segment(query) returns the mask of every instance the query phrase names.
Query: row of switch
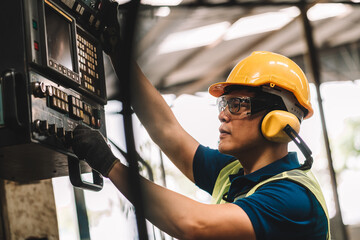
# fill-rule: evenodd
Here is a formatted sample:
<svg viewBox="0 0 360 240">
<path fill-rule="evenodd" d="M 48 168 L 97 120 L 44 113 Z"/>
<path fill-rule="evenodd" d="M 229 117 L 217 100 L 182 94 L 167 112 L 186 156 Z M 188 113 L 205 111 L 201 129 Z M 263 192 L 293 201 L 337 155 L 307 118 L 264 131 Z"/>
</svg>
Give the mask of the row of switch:
<svg viewBox="0 0 360 240">
<path fill-rule="evenodd" d="M 60 139 L 63 140 L 66 145 L 70 145 L 73 139 L 73 133 L 74 132 L 65 130 L 63 127 L 57 127 L 56 124 L 49 124 L 47 120 L 35 120 L 33 124 L 33 131 L 41 135 L 46 136 L 55 136 Z"/>
<path fill-rule="evenodd" d="M 88 104 L 82 101 L 81 99 L 71 95 L 69 95 L 57 88 L 51 85 L 47 85 L 43 82 L 32 82 L 33 92 L 34 96 L 40 98 L 48 96 L 48 103 L 51 108 L 61 112 L 67 113 L 72 118 L 77 120 L 81 120 L 90 126 L 96 128 L 101 128 L 101 120 L 100 122 L 101 115 L 99 110 L 95 108 L 94 109 Z"/>
<path fill-rule="evenodd" d="M 56 70 L 60 72 L 64 75 L 67 76 L 73 80 L 77 82 L 79 82 L 79 78 L 78 74 L 72 71 L 66 67 L 51 60 L 49 60 L 49 66 Z"/>
</svg>

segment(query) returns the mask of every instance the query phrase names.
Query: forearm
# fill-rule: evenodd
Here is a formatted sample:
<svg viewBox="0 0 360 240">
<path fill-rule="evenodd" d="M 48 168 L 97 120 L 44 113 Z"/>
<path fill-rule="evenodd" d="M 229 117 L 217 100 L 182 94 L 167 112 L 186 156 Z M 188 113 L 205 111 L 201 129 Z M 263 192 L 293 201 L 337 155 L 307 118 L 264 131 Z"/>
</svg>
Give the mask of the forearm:
<svg viewBox="0 0 360 240">
<path fill-rule="evenodd" d="M 183 239 L 187 238 L 185 234 L 189 232 L 189 224 L 187 219 L 191 219 L 191 213 L 194 209 L 191 206 L 195 201 L 177 193 L 162 187 L 141 177 L 142 196 L 145 201 L 143 201 L 145 211 L 145 215 L 147 219 L 160 229 L 172 236 L 178 238 Z M 134 201 L 132 194 L 132 190 L 128 184 L 129 180 L 129 169 L 120 163 L 117 163 L 112 169 L 109 174 L 110 179 L 119 190 L 132 204 Z M 138 189 L 134 190 L 138 192 Z M 180 203 L 182 207 L 179 207 Z"/>
<path fill-rule="evenodd" d="M 139 119 L 146 129 L 152 139 L 170 159 L 190 180 L 194 181 L 193 176 L 193 171 L 192 167 L 193 157 L 198 146 L 197 141 L 184 130 L 177 120 L 171 109 L 157 90 L 146 77 L 136 63 L 134 63 L 134 78 L 130 81 L 131 86 L 132 106 Z M 112 55 L 111 59 L 115 67 L 117 64 L 117 58 Z"/>
<path fill-rule="evenodd" d="M 127 79 L 122 80 L 119 70 L 119 59 L 117 55 L 110 55 L 111 61 L 118 76 L 121 81 L 130 81 L 131 103 L 134 110 L 139 119 L 144 126 L 147 130 L 152 139 L 158 144 L 162 141 L 164 133 L 164 129 L 169 129 L 165 126 L 176 126 L 178 123 L 173 113 L 169 107 L 166 102 L 157 90 L 149 81 L 135 62 L 130 66 L 133 67 L 133 77 L 131 81 Z"/>
<path fill-rule="evenodd" d="M 149 133 L 152 138 L 157 144 L 162 145 L 162 141 L 164 141 L 164 136 L 169 134 L 165 131 L 168 129 L 177 128 L 181 128 L 181 127 L 171 109 L 168 105 L 164 99 L 157 90 L 150 82 L 143 73 L 139 67 L 135 64 L 135 77 L 131 84 L 132 100 L 132 104 L 133 108 L 137 115 L 140 120 Z"/>
<path fill-rule="evenodd" d="M 228 204 L 210 205 L 197 202 L 187 197 L 157 185 L 141 177 L 142 195 L 146 218 L 161 230 L 178 239 L 194 239 L 199 240 L 204 239 L 208 240 L 217 239 L 240 239 L 255 240 L 255 234 L 250 220 L 246 214 L 241 208 L 234 204 Z M 120 163 L 117 163 L 112 169 L 109 174 L 109 178 L 115 185 L 129 200 L 133 202 L 128 183 L 128 168 Z"/>
</svg>

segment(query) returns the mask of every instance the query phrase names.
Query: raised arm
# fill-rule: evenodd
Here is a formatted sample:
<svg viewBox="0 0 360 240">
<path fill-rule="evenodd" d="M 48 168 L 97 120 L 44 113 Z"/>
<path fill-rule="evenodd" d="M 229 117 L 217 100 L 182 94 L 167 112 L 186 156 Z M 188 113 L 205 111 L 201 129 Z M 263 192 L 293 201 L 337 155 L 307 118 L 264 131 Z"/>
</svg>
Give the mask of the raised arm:
<svg viewBox="0 0 360 240">
<path fill-rule="evenodd" d="M 145 76 L 136 63 L 135 65 L 135 77 L 131 83 L 132 105 L 136 114 L 148 132 L 151 138 L 180 170 L 185 175 L 192 181 L 194 181 L 193 172 L 193 158 L 196 150 L 199 144 L 195 139 L 184 130 L 177 120 L 171 109 L 160 94 Z M 117 58 L 111 57 L 112 61 L 115 62 Z"/>
</svg>

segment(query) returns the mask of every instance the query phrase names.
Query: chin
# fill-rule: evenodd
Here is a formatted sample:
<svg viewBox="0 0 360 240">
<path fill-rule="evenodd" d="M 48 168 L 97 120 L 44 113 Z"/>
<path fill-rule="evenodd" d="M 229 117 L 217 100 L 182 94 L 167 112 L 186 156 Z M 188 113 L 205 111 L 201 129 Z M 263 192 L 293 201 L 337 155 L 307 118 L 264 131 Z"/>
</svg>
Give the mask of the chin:
<svg viewBox="0 0 360 240">
<path fill-rule="evenodd" d="M 234 149 L 228 146 L 225 145 L 227 144 L 223 144 L 221 142 L 218 146 L 218 149 L 220 153 L 230 155 L 234 155 L 232 154 L 234 151 Z"/>
</svg>

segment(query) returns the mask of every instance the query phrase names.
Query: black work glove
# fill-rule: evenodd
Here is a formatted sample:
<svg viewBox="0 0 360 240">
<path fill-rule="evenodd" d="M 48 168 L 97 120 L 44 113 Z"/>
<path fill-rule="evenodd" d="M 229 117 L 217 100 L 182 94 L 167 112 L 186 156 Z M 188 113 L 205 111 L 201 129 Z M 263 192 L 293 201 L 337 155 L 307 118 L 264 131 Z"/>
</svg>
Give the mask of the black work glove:
<svg viewBox="0 0 360 240">
<path fill-rule="evenodd" d="M 101 30 L 100 41 L 103 49 L 106 54 L 111 55 L 118 55 L 122 48 L 124 48 L 123 44 L 124 44 L 125 35 L 127 34 L 126 27 L 128 23 L 128 17 L 130 9 L 134 4 L 132 1 L 120 5 L 116 2 L 111 0 L 103 0 L 100 6 L 98 14 L 103 26 Z"/>
<path fill-rule="evenodd" d="M 82 125 L 78 125 L 73 132 L 73 140 L 72 147 L 74 152 L 78 157 L 79 159 L 83 159 L 94 169 L 100 173 L 105 177 L 108 177 L 109 172 L 113 166 L 118 160 L 113 154 L 110 148 L 107 144 L 104 138 L 99 131 L 91 129 L 87 127 Z"/>
</svg>

